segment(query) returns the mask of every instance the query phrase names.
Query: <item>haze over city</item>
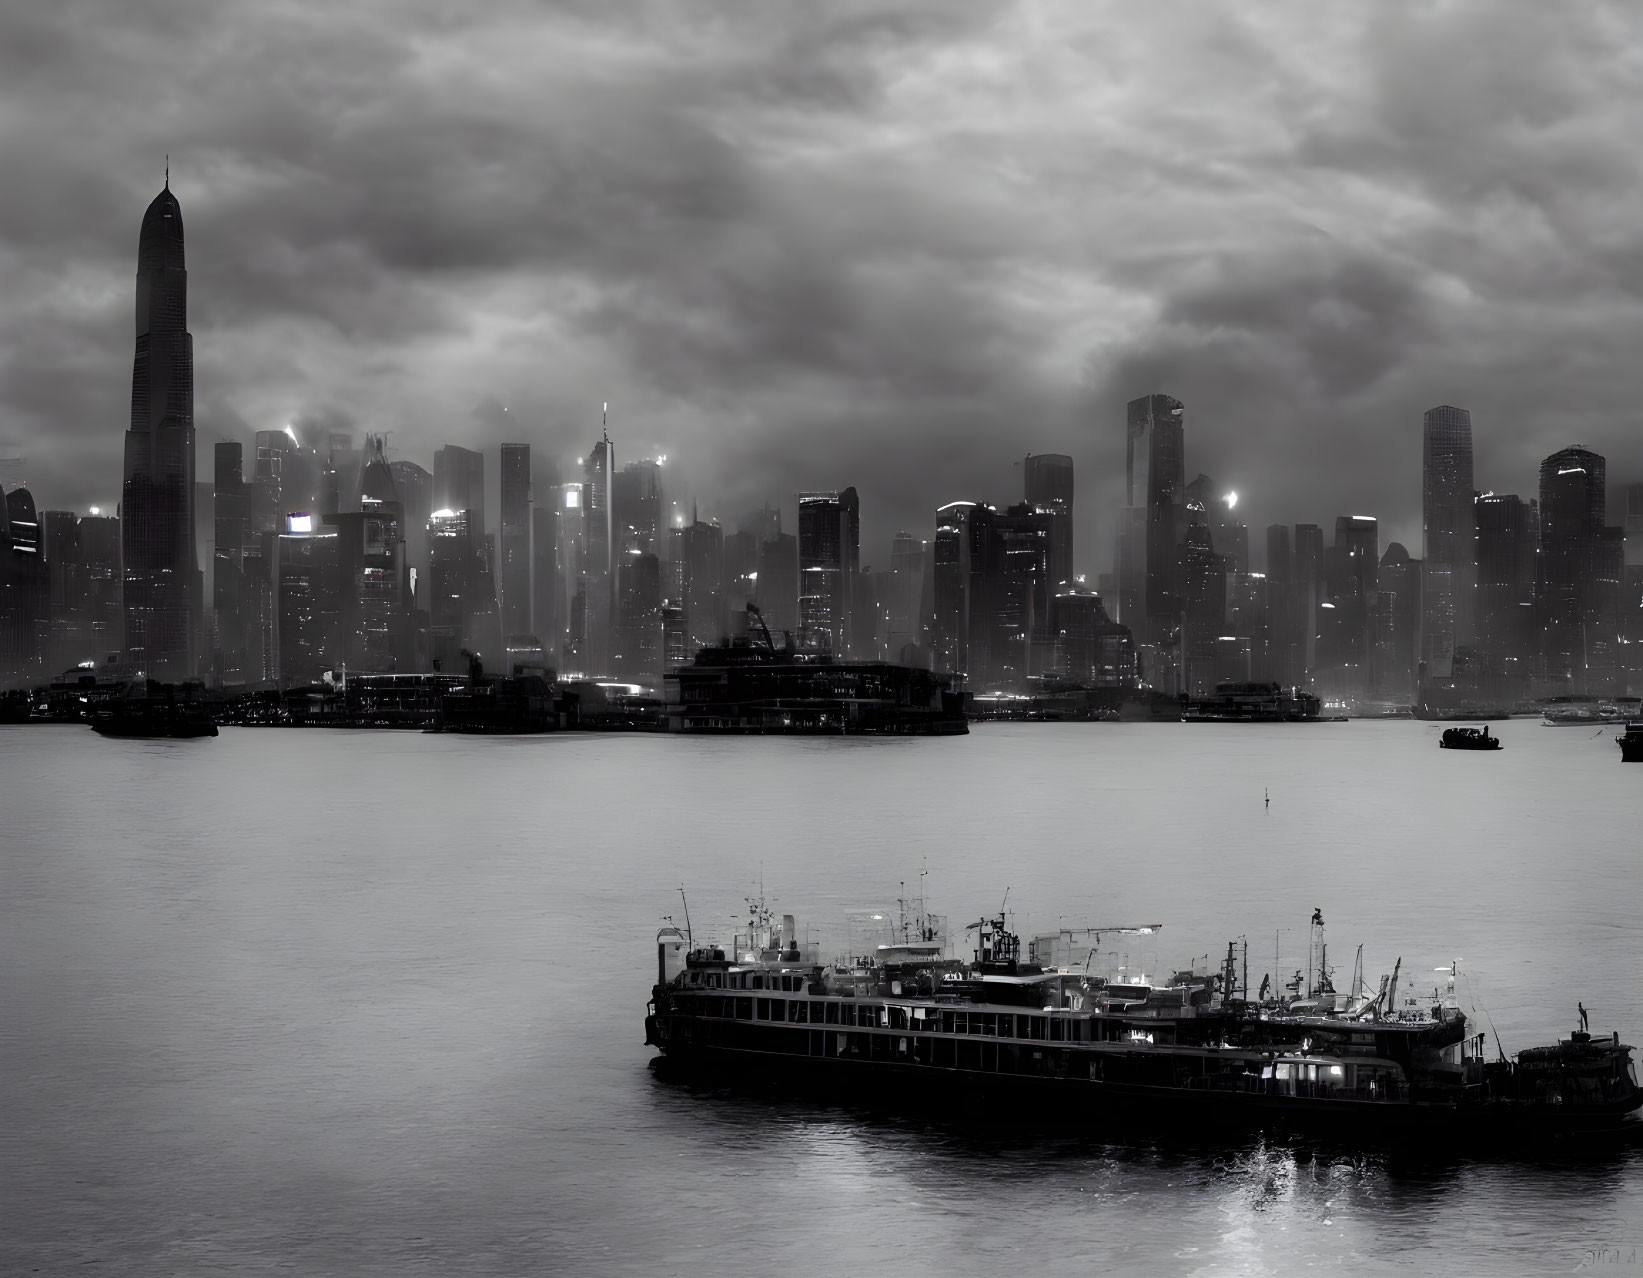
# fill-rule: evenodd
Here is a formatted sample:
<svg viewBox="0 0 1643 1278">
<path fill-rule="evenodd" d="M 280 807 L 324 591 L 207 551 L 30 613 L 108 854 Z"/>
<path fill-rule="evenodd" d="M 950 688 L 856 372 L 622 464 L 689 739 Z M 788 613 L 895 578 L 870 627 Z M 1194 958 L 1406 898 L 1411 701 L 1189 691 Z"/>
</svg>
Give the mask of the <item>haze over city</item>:
<svg viewBox="0 0 1643 1278">
<path fill-rule="evenodd" d="M 8 124 L 8 197 L 0 206 L 0 456 L 14 456 L 42 509 L 115 505 L 129 402 L 133 231 L 167 164 L 187 217 L 200 476 L 215 442 L 266 430 L 387 432 L 389 455 L 422 461 L 448 441 L 486 450 L 521 439 L 573 478 L 608 400 L 621 459 L 668 453 L 678 491 L 725 520 L 809 488 L 859 488 L 863 563 L 881 561 L 897 528 L 928 538 L 934 507 L 955 499 L 1017 501 L 1024 453 L 1064 452 L 1078 465 L 1079 567 L 1105 571 L 1124 485 L 1124 403 L 1159 390 L 1186 403 L 1187 467 L 1240 492 L 1250 527 L 1376 514 L 1383 544 L 1420 545 L 1421 412 L 1447 402 L 1472 411 L 1478 488 L 1533 493 L 1539 459 L 1576 442 L 1605 455 L 1615 484 L 1643 476 L 1637 436 L 1643 316 L 1637 13 L 1623 4 L 1146 10 L 1115 6 L 828 6 L 826 10 L 496 5 L 456 18 L 434 5 L 350 5 L 345 14 L 245 4 L 161 3 L 20 9 L 0 19 L 0 99 Z"/>
</svg>

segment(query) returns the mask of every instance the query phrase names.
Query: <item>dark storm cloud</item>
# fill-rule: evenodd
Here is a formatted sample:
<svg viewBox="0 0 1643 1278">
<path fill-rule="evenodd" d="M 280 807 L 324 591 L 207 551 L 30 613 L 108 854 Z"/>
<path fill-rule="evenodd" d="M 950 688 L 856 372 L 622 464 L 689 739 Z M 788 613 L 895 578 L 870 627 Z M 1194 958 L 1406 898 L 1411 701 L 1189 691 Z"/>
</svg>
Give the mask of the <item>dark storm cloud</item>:
<svg viewBox="0 0 1643 1278">
<path fill-rule="evenodd" d="M 135 232 L 168 151 L 187 227 L 201 442 L 294 421 L 389 431 L 394 452 L 426 463 L 440 442 L 533 441 L 550 469 L 588 450 L 607 400 L 620 458 L 667 451 L 705 514 L 736 515 L 805 487 L 855 484 L 863 495 L 867 563 L 898 525 L 927 533 L 933 505 L 960 497 L 1014 500 L 1025 451 L 1070 451 L 1079 462 L 1082 558 L 1094 571 L 1121 488 L 1123 400 L 1164 389 L 1188 402 L 1188 465 L 1244 492 L 1253 523 L 1375 512 L 1418 555 L 1419 413 L 1445 400 L 1474 409 L 1480 485 L 1531 491 L 1538 457 L 1576 439 L 1608 453 L 1615 478 L 1643 477 L 1636 435 L 1643 325 L 1638 18 L 1621 3 L 1194 6 L 893 4 L 492 4 L 104 3 L 46 5 L 0 17 L 0 96 L 9 183 L 0 207 L 0 441 L 15 440 L 42 505 L 112 500 L 128 401 Z"/>
</svg>

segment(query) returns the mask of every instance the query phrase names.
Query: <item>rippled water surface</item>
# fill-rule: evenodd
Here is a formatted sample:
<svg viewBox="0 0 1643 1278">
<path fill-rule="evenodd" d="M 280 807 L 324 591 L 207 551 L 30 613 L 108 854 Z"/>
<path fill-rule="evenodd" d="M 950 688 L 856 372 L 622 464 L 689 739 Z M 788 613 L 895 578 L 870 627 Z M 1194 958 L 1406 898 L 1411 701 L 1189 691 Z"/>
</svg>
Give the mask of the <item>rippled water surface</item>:
<svg viewBox="0 0 1643 1278">
<path fill-rule="evenodd" d="M 1439 752 L 1436 725 L 988 725 L 957 741 L 723 740 L 571 735 L 509 739 L 227 728 L 214 742 L 107 742 L 80 728 L 0 727 L 0 1272 L 392 1274 L 945 1273 L 1643 1273 L 1643 1155 L 1572 1166 L 1372 1156 L 1271 1144 L 1210 1148 L 1103 1145 L 1098 1135 L 1033 1135 L 696 1094 L 653 1081 L 641 1030 L 661 915 L 679 915 L 683 883 L 697 934 L 729 931 L 760 874 L 775 905 L 832 943 L 850 910 L 889 903 L 927 867 L 931 907 L 970 920 L 1008 896 L 1022 933 L 1088 923 L 1164 922 L 1126 958 L 1151 969 L 1221 954 L 1232 936 L 1250 937 L 1252 974 L 1301 966 L 1310 911 L 1322 907 L 1343 975 L 1360 940 L 1371 982 L 1399 956 L 1423 984 L 1459 956 L 1463 1001 L 1510 1051 L 1569 1031 L 1581 998 L 1597 1032 L 1643 1037 L 1643 767 L 1622 765 L 1610 737 L 1523 721 L 1504 725 L 1498 755 Z"/>
</svg>

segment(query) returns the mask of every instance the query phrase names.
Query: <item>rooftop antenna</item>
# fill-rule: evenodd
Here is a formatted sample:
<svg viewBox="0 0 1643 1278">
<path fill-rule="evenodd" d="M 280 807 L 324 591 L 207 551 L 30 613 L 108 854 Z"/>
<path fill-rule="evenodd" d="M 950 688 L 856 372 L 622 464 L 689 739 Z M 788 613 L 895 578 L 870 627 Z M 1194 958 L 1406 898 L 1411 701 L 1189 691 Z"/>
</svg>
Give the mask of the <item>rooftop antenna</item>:
<svg viewBox="0 0 1643 1278">
<path fill-rule="evenodd" d="M 165 176 L 164 189 L 169 191 L 169 154 L 167 153 L 165 157 Z"/>
<path fill-rule="evenodd" d="M 603 402 L 602 407 L 602 436 L 607 443 L 608 441 L 608 402 Z"/>
</svg>

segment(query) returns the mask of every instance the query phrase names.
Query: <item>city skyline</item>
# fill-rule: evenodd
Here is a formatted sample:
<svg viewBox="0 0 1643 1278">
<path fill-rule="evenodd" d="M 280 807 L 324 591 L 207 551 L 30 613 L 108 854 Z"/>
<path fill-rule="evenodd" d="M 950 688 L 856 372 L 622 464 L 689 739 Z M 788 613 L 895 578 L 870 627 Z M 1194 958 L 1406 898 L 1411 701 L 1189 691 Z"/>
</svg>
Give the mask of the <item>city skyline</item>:
<svg viewBox="0 0 1643 1278">
<path fill-rule="evenodd" d="M 200 449 L 292 423 L 303 435 L 387 433 L 391 456 L 421 459 L 454 437 L 486 451 L 521 441 L 567 470 L 607 399 L 627 457 L 665 452 L 724 515 L 794 492 L 855 484 L 863 495 L 863 546 L 881 548 L 935 505 L 990 492 L 993 457 L 1065 452 L 1079 469 L 1077 559 L 1104 558 L 1124 471 L 1114 405 L 1161 391 L 1188 403 L 1197 427 L 1194 465 L 1244 494 L 1253 527 L 1374 512 L 1392 540 L 1419 542 L 1419 415 L 1445 402 L 1473 412 L 1482 488 L 1529 492 L 1539 458 L 1577 441 L 1608 457 L 1617 480 L 1643 471 L 1636 449 L 1637 231 L 1624 213 L 1638 161 L 1623 139 L 1637 87 L 1624 73 L 1629 20 L 1615 5 L 1499 23 L 1465 4 L 1414 16 L 1217 14 L 1198 31 L 1167 15 L 1108 15 L 1056 8 L 977 15 L 873 8 L 847 18 L 775 15 L 702 34 L 616 8 L 584 20 L 497 12 L 440 30 L 446 60 L 417 79 L 410 54 L 428 34 L 419 15 L 318 36 L 228 5 L 155 41 L 123 41 L 125 12 L 66 44 L 48 16 L 4 47 L 35 50 L 1 90 L 25 128 L 3 280 L 20 303 L 6 319 L 0 457 L 23 456 L 30 489 L 51 507 L 112 506 L 119 472 L 99 441 L 122 412 L 121 303 L 131 208 L 149 197 L 167 151 L 190 218 Z M 61 104 L 94 83 L 113 107 L 104 139 L 51 147 Z M 1142 52 L 1156 43 L 1197 91 L 1165 98 Z M 1217 52 L 1226 43 L 1260 58 L 1270 95 Z M 309 66 L 302 96 L 269 68 Z M 549 86 L 528 71 L 547 53 L 562 71 Z M 163 82 L 176 99 L 163 113 L 143 110 Z M 42 265 L 69 263 L 60 288 Z"/>
</svg>

